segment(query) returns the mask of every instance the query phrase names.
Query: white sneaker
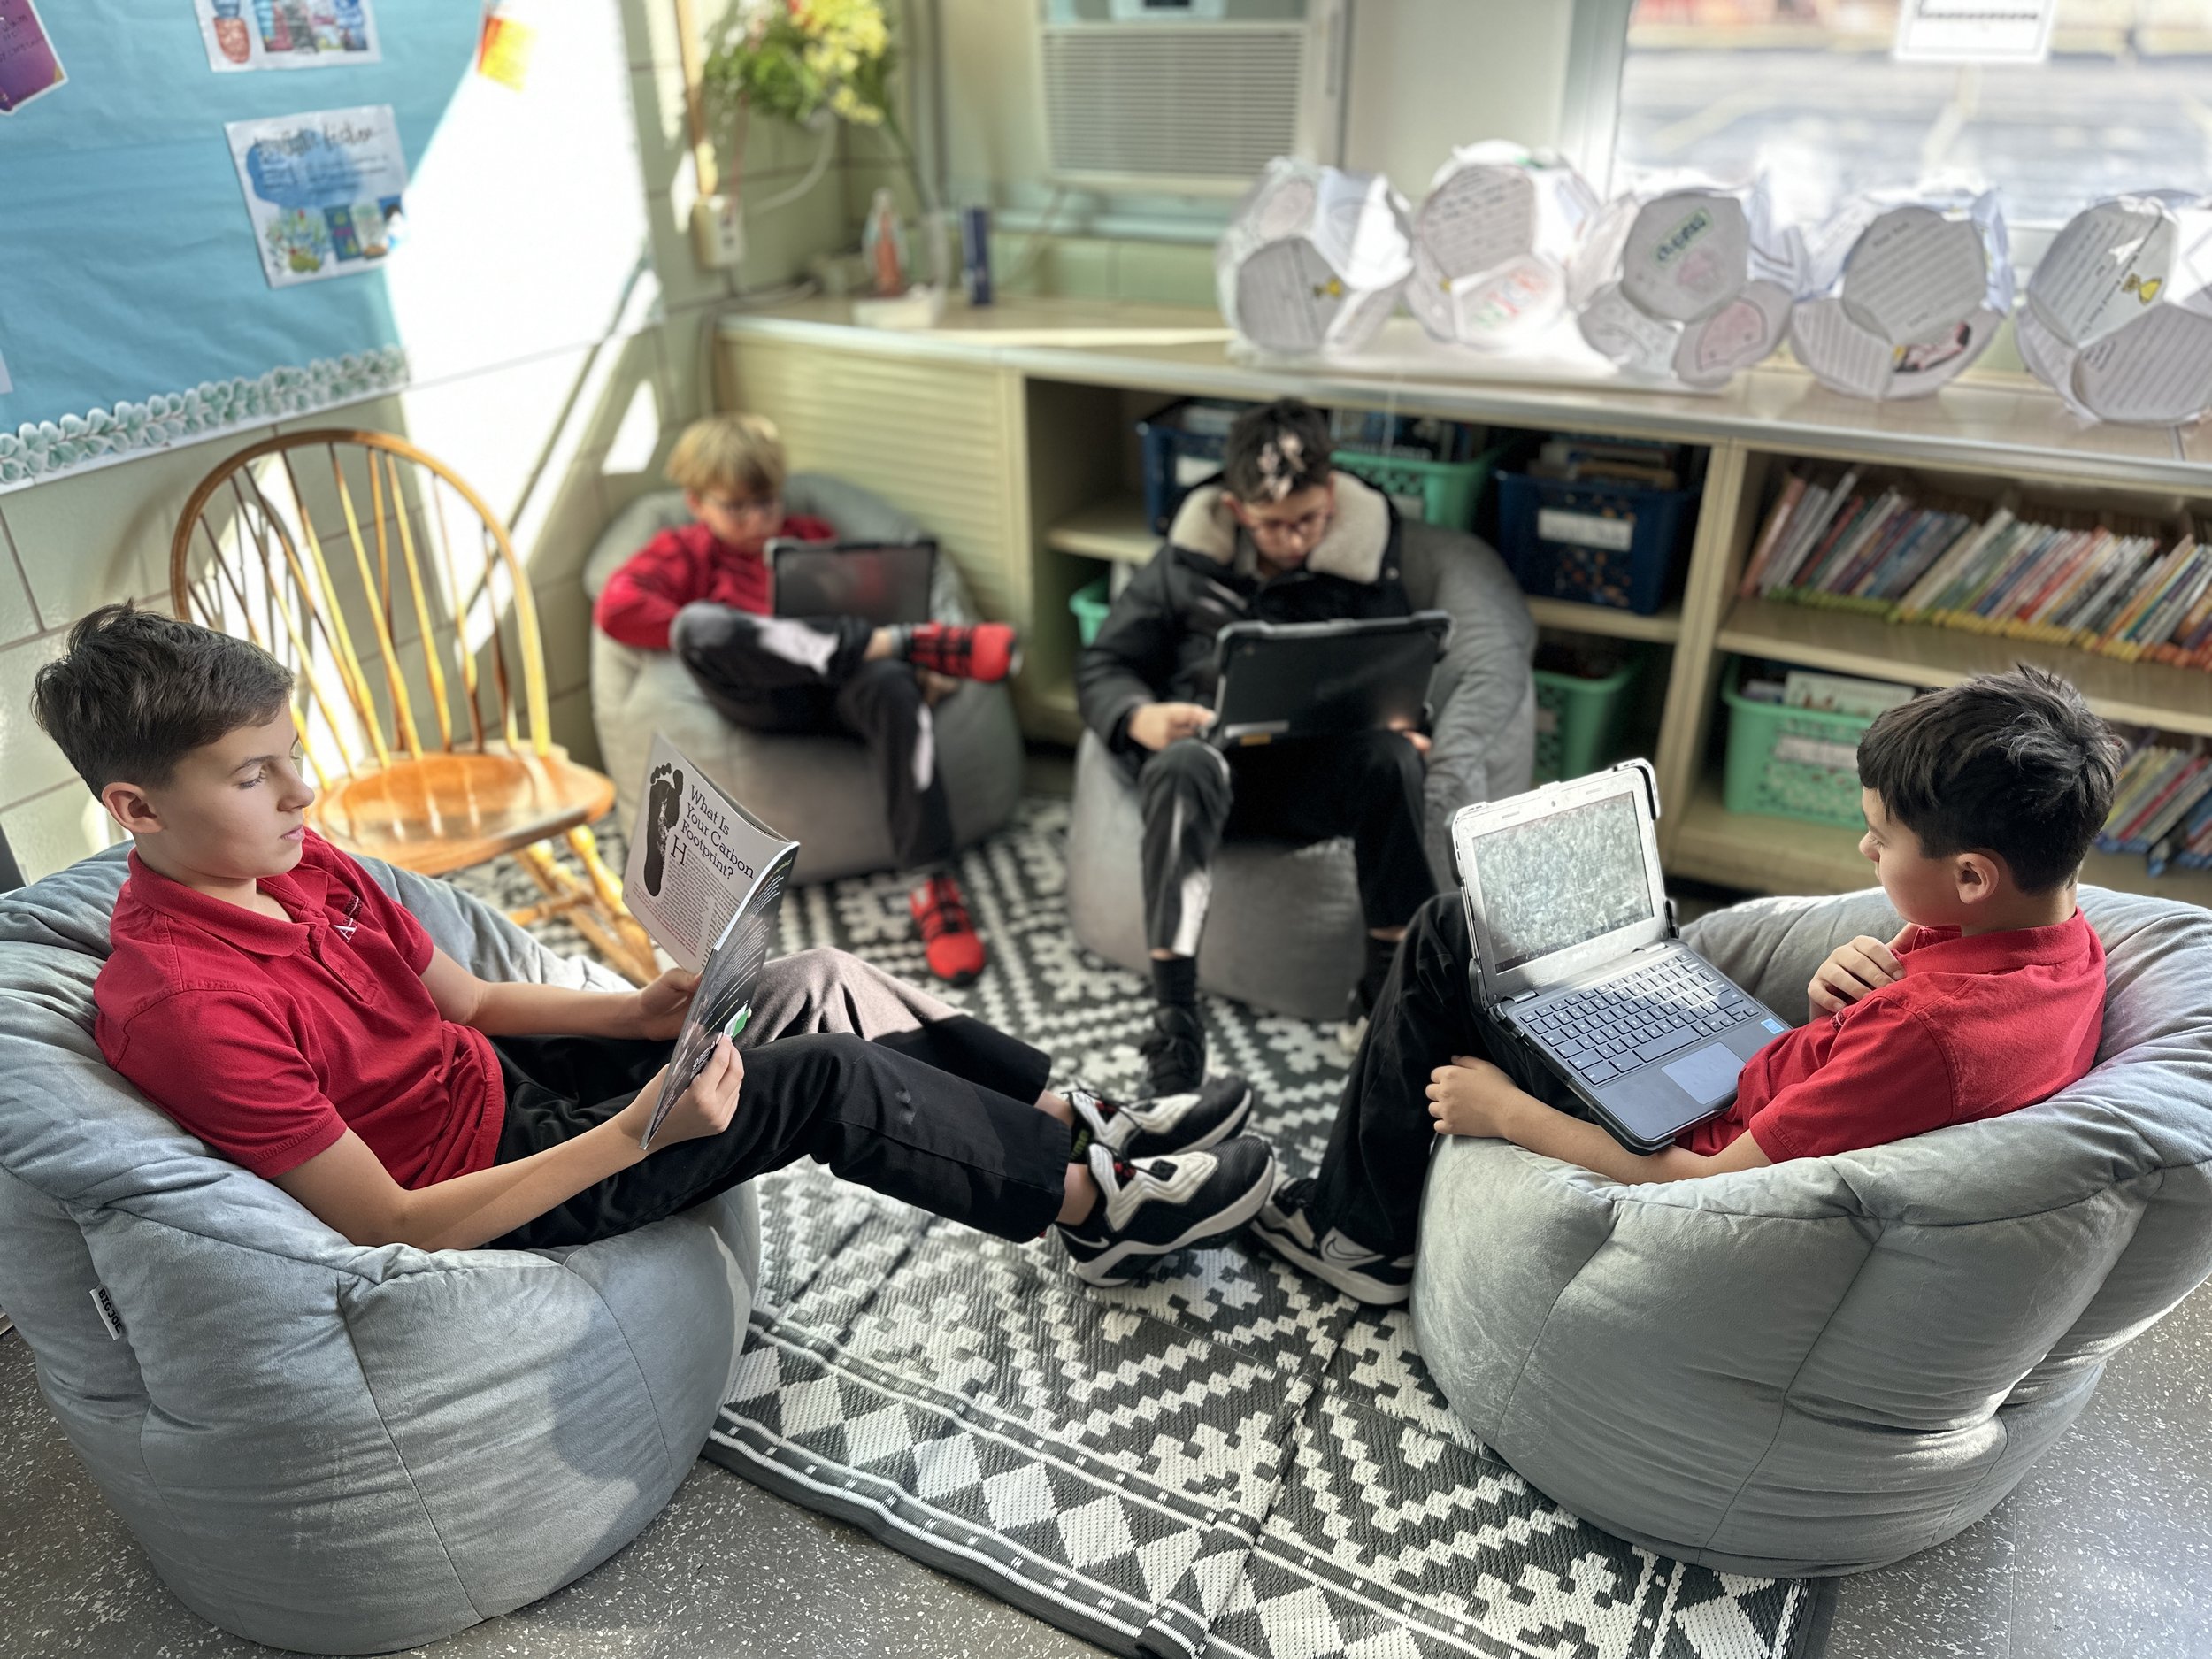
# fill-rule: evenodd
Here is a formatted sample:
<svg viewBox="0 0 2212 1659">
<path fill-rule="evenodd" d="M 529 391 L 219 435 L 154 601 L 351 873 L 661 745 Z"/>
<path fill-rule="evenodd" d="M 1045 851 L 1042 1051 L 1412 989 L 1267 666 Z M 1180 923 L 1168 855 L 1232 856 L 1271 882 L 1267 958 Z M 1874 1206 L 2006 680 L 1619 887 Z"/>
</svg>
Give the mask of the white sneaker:
<svg viewBox="0 0 2212 1659">
<path fill-rule="evenodd" d="M 1317 1184 L 1310 1178 L 1281 1181 L 1260 1207 L 1254 1222 L 1255 1237 L 1295 1265 L 1363 1303 L 1378 1306 L 1399 1306 L 1409 1300 L 1414 1264 L 1412 1255 L 1391 1259 L 1332 1228 L 1317 1236 L 1307 1213 Z"/>
<path fill-rule="evenodd" d="M 1212 1147 L 1236 1133 L 1248 1118 L 1254 1094 L 1243 1078 L 1230 1072 L 1205 1080 L 1197 1090 L 1125 1102 L 1114 1102 L 1079 1085 L 1066 1091 L 1066 1098 L 1091 1133 L 1093 1145 L 1103 1145 L 1122 1158 L 1136 1160 Z"/>
<path fill-rule="evenodd" d="M 1258 1138 L 1242 1135 L 1210 1149 L 1133 1161 L 1118 1158 L 1106 1147 L 1094 1142 L 1087 1159 L 1102 1199 L 1084 1222 L 1058 1224 L 1076 1276 L 1096 1286 L 1113 1286 L 1130 1283 L 1148 1260 L 1233 1233 L 1249 1221 L 1275 1186 L 1276 1166 L 1272 1148 Z"/>
</svg>

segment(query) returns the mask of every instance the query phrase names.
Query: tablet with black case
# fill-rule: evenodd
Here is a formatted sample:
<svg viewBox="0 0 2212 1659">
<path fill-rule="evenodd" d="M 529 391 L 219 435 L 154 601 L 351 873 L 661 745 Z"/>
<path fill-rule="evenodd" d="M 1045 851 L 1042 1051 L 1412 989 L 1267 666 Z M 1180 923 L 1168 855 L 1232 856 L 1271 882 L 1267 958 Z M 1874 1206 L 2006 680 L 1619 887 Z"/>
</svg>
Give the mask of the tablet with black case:
<svg viewBox="0 0 2212 1659">
<path fill-rule="evenodd" d="M 787 618 L 852 615 L 878 626 L 929 621 L 930 602 L 937 550 L 934 541 L 893 543 L 868 541 L 810 541 L 780 538 L 770 541 L 765 551 L 771 572 L 773 614 Z"/>
<path fill-rule="evenodd" d="M 1215 722 L 1207 735 L 1221 747 L 1390 728 L 1420 729 L 1425 724 L 1430 680 L 1451 631 L 1449 614 L 1430 610 L 1409 617 L 1298 624 L 1234 623 L 1217 636 L 1217 686 Z"/>
</svg>

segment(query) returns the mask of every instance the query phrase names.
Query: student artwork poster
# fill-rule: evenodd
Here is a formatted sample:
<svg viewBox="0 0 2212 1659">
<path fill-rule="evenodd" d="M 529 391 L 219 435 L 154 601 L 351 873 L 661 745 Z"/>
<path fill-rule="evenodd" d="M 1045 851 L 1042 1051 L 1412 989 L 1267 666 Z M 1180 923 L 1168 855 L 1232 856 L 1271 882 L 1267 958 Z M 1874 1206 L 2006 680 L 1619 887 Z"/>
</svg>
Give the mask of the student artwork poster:
<svg viewBox="0 0 2212 1659">
<path fill-rule="evenodd" d="M 65 84 L 67 77 L 33 0 L 0 0 L 0 114 L 12 114 L 34 100 Z"/>
<path fill-rule="evenodd" d="M 230 123 L 226 128 L 268 283 L 278 288 L 365 271 L 388 256 L 399 239 L 407 174 L 404 156 L 391 106 L 379 105 Z"/>
<path fill-rule="evenodd" d="M 372 0 L 194 0 L 211 69 L 218 73 L 299 69 L 369 65 L 382 61 Z"/>
</svg>

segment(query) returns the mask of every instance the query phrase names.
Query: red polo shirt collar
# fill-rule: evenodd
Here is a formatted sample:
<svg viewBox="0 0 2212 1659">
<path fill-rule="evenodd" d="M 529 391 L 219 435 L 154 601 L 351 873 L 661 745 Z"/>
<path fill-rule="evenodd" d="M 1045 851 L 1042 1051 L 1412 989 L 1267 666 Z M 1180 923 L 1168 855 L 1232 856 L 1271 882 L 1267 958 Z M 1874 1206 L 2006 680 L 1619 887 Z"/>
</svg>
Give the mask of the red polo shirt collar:
<svg viewBox="0 0 2212 1659">
<path fill-rule="evenodd" d="M 267 958 L 294 955 L 310 943 L 314 927 L 331 924 L 326 907 L 331 884 L 327 872 L 303 863 L 284 874 L 260 878 L 258 889 L 276 900 L 295 919 L 283 922 L 191 887 L 147 865 L 134 848 L 128 856 L 133 899 L 160 914 L 216 937 L 223 942 Z"/>
</svg>

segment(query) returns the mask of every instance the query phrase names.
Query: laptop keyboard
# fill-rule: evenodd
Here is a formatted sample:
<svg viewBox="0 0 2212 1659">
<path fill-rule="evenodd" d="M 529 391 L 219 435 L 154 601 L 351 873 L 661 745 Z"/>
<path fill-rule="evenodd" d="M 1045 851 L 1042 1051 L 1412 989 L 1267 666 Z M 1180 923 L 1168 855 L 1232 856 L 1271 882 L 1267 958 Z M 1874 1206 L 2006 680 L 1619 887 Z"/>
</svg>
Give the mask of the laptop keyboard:
<svg viewBox="0 0 2212 1659">
<path fill-rule="evenodd" d="M 1523 1027 L 1590 1082 L 1599 1082 L 1657 1059 L 1760 1014 L 1761 1010 L 1733 986 L 1692 958 L 1678 955 L 1556 999 L 1523 1018 Z"/>
</svg>

